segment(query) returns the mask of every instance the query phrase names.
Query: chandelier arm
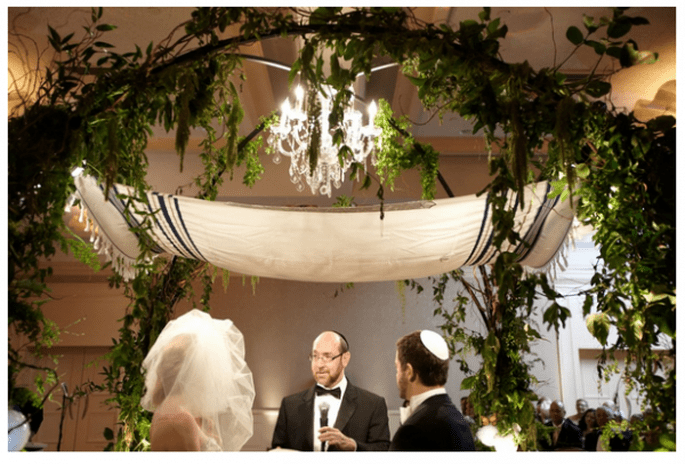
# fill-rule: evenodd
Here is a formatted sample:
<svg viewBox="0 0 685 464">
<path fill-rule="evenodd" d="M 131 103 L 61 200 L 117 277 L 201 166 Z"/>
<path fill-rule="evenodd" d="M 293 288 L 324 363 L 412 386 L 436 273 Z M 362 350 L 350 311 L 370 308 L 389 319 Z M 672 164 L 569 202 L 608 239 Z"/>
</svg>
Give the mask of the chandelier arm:
<svg viewBox="0 0 685 464">
<path fill-rule="evenodd" d="M 440 171 L 437 171 L 437 176 L 440 183 L 450 198 L 454 198 L 454 195 Z"/>
<path fill-rule="evenodd" d="M 370 73 L 376 72 L 385 69 L 399 65 L 399 63 L 395 62 L 391 63 L 389 63 L 382 65 L 377 66 L 370 69 Z M 354 78 L 358 78 L 366 74 L 363 72 L 359 72 Z"/>
<path fill-rule="evenodd" d="M 236 54 L 234 55 L 246 60 L 255 62 L 269 66 L 286 71 L 291 71 L 292 67 L 286 64 L 279 61 L 255 55 L 245 54 Z"/>
<path fill-rule="evenodd" d="M 290 72 L 292 68 L 291 66 L 279 61 L 255 55 L 247 54 L 234 54 L 243 59 Z M 388 63 L 371 68 L 369 73 L 371 74 L 375 72 L 400 65 L 394 61 L 393 63 Z M 369 105 L 366 101 L 354 93 L 353 96 L 356 101 L 365 105 Z M 356 79 L 366 74 L 364 72 L 360 72 L 354 77 Z"/>
</svg>

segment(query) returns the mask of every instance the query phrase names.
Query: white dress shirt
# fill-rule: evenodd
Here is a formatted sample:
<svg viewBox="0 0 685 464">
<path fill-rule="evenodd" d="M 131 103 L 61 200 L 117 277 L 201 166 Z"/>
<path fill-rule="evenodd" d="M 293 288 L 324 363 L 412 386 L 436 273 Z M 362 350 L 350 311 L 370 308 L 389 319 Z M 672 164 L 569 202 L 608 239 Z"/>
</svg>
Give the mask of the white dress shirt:
<svg viewBox="0 0 685 464">
<path fill-rule="evenodd" d="M 331 395 L 315 395 L 314 402 L 314 412 L 313 437 L 314 451 L 322 451 L 322 443 L 318 438 L 319 434 L 321 414 L 319 409 L 321 404 L 325 402 L 329 404 L 328 417 L 328 426 L 333 427 L 336 421 L 340 406 L 345 393 L 348 382 L 346 378 L 343 375 L 343 379 L 336 385 L 331 388 L 332 389 L 339 387 L 341 390 L 340 400 Z"/>
</svg>

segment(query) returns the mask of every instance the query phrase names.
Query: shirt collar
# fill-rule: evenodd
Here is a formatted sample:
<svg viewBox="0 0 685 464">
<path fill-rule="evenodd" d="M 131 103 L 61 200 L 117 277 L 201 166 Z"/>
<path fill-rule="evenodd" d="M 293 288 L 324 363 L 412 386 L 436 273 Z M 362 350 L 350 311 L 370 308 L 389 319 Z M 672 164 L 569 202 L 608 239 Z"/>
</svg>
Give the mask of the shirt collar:
<svg viewBox="0 0 685 464">
<path fill-rule="evenodd" d="M 435 396 L 447 393 L 445 387 L 439 387 L 427 391 L 417 395 L 412 396 L 409 401 L 409 404 L 405 407 L 400 407 L 400 422 L 404 423 L 411 414 L 425 401 L 429 398 Z"/>
<path fill-rule="evenodd" d="M 446 390 L 443 386 L 438 388 L 432 389 L 417 395 L 411 396 L 409 406 L 412 412 L 416 410 L 424 401 L 431 397 L 442 394 L 446 394 Z"/>
</svg>

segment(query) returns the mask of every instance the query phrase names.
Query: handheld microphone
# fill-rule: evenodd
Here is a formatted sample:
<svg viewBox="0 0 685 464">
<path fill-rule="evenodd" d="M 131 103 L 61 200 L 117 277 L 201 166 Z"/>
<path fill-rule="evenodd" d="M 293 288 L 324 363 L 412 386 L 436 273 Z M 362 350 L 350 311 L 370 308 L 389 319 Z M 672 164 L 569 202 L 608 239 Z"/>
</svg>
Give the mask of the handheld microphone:
<svg viewBox="0 0 685 464">
<path fill-rule="evenodd" d="M 330 407 L 327 402 L 323 402 L 319 405 L 320 417 L 320 427 L 326 427 L 328 424 L 328 412 Z M 321 447 L 323 451 L 327 451 L 327 443 L 322 441 Z"/>
<path fill-rule="evenodd" d="M 328 412 L 330 407 L 328 403 L 326 402 L 322 402 L 319 406 L 319 410 L 321 415 L 320 420 L 320 426 L 325 428 L 328 424 Z"/>
</svg>

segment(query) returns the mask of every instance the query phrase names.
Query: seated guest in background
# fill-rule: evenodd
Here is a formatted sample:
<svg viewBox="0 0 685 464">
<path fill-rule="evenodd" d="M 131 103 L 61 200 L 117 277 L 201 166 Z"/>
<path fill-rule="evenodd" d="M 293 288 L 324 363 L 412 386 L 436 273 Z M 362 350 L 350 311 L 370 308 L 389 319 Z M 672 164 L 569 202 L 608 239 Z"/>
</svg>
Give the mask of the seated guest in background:
<svg viewBox="0 0 685 464">
<path fill-rule="evenodd" d="M 596 427 L 595 409 L 591 408 L 586 410 L 580 420 L 579 427 L 582 433 L 583 443 L 585 442 L 585 437 L 590 433 L 594 431 Z"/>
<path fill-rule="evenodd" d="M 536 419 L 545 424 L 549 419 L 549 408 L 551 404 L 551 400 L 547 397 L 543 396 L 538 401 L 536 411 Z"/>
<path fill-rule="evenodd" d="M 582 417 L 584 413 L 588 408 L 588 402 L 583 399 L 578 399 L 575 404 L 576 406 L 576 414 L 568 417 L 575 425 L 579 426 Z"/>
<path fill-rule="evenodd" d="M 281 448 L 305 451 L 386 451 L 390 445 L 387 406 L 383 398 L 353 385 L 345 378 L 345 370 L 351 358 L 348 342 L 342 334 L 334 331 L 327 331 L 320 334 L 314 341 L 310 357 L 312 373 L 316 384 L 305 391 L 283 398 L 272 440 L 272 448 Z"/>
<path fill-rule="evenodd" d="M 617 407 L 614 401 L 610 400 L 606 400 L 602 405 L 610 409 L 611 412 L 614 413 L 616 411 Z"/>
<path fill-rule="evenodd" d="M 616 420 L 620 417 L 622 421 L 622 414 L 618 406 L 615 402 L 611 400 L 607 400 L 602 404 L 611 411 L 613 415 L 613 419 Z"/>
<path fill-rule="evenodd" d="M 628 451 L 633 434 L 628 430 L 624 431 L 620 430 L 614 420 L 614 414 L 610 407 L 604 405 L 597 408 L 596 413 L 596 420 L 597 426 L 596 430 L 586 435 L 584 447 L 585 451 Z M 601 436 L 604 430 L 612 434 L 609 440 L 608 447 L 602 442 Z"/>
<path fill-rule="evenodd" d="M 398 340 L 395 363 L 396 369 L 396 379 L 400 397 L 408 401 L 408 405 L 400 410 L 400 418 L 401 424 L 394 436 L 390 447 L 390 451 L 475 451 L 474 440 L 468 423 L 452 402 L 444 387 L 447 381 L 449 362 L 449 351 L 446 343 L 440 335 L 432 331 L 424 330 L 411 333 Z"/>
<path fill-rule="evenodd" d="M 550 437 L 543 437 L 540 441 L 541 448 L 545 450 L 563 450 L 582 449 L 582 435 L 580 429 L 569 419 L 565 417 L 565 407 L 561 401 L 557 400 L 550 405 L 550 414 L 551 420 L 545 424 L 554 427 Z"/>
</svg>

